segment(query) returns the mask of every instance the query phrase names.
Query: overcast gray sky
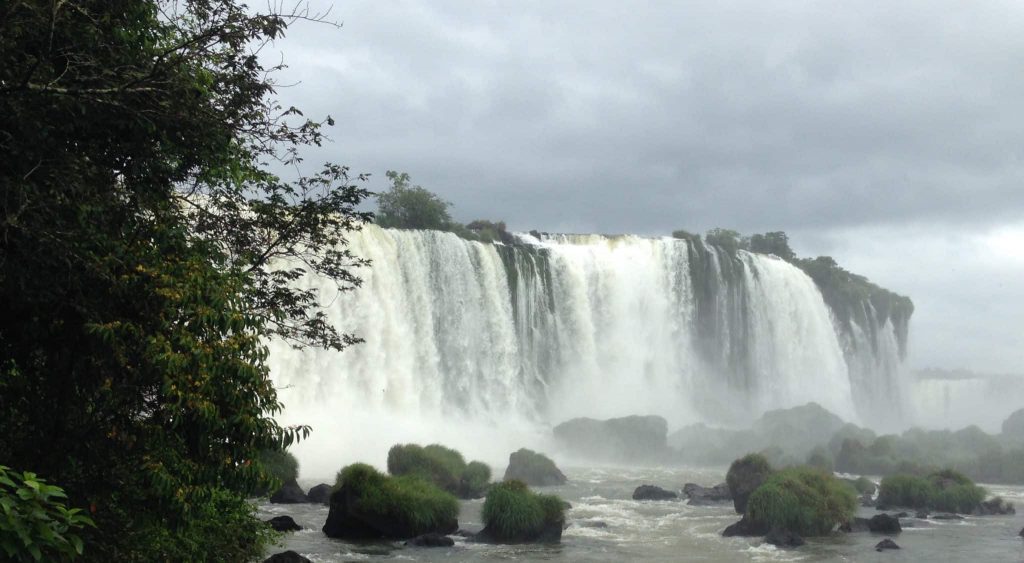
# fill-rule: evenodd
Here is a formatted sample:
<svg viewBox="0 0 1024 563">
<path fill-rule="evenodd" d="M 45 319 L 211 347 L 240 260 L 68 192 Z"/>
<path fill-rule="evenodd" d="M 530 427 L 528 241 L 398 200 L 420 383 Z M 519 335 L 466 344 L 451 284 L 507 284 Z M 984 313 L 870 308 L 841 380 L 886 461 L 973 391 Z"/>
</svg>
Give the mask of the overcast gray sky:
<svg viewBox="0 0 1024 563">
<path fill-rule="evenodd" d="M 501 218 L 516 230 L 666 234 L 679 227 L 698 232 L 718 225 L 748 232 L 786 230 L 801 255 L 831 254 L 847 268 L 913 298 L 918 308 L 912 325 L 911 365 L 1024 373 L 1024 3 L 1017 1 L 923 1 L 830 2 L 743 0 L 697 2 L 515 1 L 340 1 L 311 3 L 315 9 L 334 5 L 330 17 L 345 24 L 341 30 L 309 24 L 297 25 L 275 46 L 290 68 L 280 75 L 282 102 L 299 106 L 309 117 L 334 116 L 333 142 L 307 154 L 309 163 L 332 160 L 375 175 L 371 188 L 382 189 L 385 169 L 407 171 L 417 183 L 453 202 L 456 219 Z"/>
</svg>

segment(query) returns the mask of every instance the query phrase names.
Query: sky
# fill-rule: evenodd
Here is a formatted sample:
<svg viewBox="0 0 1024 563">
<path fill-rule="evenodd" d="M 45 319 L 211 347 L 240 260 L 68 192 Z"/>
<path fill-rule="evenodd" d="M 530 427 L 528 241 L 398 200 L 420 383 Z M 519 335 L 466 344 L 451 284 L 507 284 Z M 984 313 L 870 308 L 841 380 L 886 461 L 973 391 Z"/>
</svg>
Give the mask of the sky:
<svg viewBox="0 0 1024 563">
<path fill-rule="evenodd" d="M 800 255 L 830 255 L 848 269 L 915 300 L 909 366 L 1024 374 L 1024 32 L 1024 2 L 927 0 L 842 2 L 737 0 L 699 2 L 517 1 L 314 1 L 309 5 L 343 27 L 298 23 L 264 55 L 289 67 L 277 75 L 281 103 L 300 107 L 307 117 L 333 116 L 332 142 L 305 153 L 307 167 L 330 160 L 373 175 L 369 188 L 382 191 L 386 169 L 409 172 L 413 181 L 451 201 L 456 220 L 503 219 L 515 230 L 666 235 L 678 228 L 699 232 L 718 226 L 749 233 L 783 229 Z"/>
</svg>

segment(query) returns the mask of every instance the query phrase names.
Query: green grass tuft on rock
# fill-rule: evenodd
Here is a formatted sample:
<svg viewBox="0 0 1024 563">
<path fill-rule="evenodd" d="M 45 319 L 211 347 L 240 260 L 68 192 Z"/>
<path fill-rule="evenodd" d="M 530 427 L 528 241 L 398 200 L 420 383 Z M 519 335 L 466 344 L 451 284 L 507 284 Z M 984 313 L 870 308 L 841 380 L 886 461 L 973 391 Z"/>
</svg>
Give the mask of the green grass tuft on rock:
<svg viewBox="0 0 1024 563">
<path fill-rule="evenodd" d="M 751 521 L 765 526 L 789 531 L 804 536 L 818 536 L 830 533 L 837 525 L 851 520 L 857 507 L 854 492 L 844 483 L 832 475 L 815 468 L 807 467 L 786 468 L 773 474 L 749 496 L 746 515 Z"/>
<path fill-rule="evenodd" d="M 565 505 L 559 497 L 552 495 L 542 495 L 532 492 L 525 483 L 517 480 L 511 480 L 493 485 L 487 495 L 482 511 L 482 517 L 486 528 L 496 539 L 504 541 L 527 541 L 541 534 L 546 526 L 559 526 L 559 531 L 564 521 Z"/>
<path fill-rule="evenodd" d="M 390 449 L 387 462 L 388 472 L 396 476 L 411 475 L 421 477 L 448 492 L 464 498 L 479 498 L 485 491 L 490 478 L 490 468 L 481 462 L 475 461 L 467 464 L 462 454 L 455 450 L 439 444 L 433 444 L 423 447 L 416 444 L 397 444 Z"/>
<path fill-rule="evenodd" d="M 984 499 L 986 492 L 961 473 L 947 469 L 932 473 L 928 477 L 900 474 L 885 477 L 881 482 L 878 503 L 882 505 L 961 513 L 969 513 L 976 509 Z"/>
<path fill-rule="evenodd" d="M 411 531 L 410 535 L 417 535 L 444 527 L 445 523 L 458 518 L 459 504 L 455 497 L 417 475 L 389 476 L 381 473 L 371 466 L 359 462 L 346 467 L 338 474 L 335 485 L 336 490 L 344 487 L 350 491 L 355 499 L 354 509 L 361 514 L 391 522 L 397 522 Z"/>
</svg>

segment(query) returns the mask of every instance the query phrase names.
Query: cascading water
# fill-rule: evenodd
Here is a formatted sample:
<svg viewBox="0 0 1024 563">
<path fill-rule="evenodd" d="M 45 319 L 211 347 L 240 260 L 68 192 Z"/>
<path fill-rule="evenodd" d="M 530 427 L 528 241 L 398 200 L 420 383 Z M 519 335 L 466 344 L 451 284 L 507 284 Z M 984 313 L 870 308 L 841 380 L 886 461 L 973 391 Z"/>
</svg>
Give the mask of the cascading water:
<svg viewBox="0 0 1024 563">
<path fill-rule="evenodd" d="M 369 225 L 350 237 L 351 250 L 373 263 L 359 274 L 365 281 L 360 289 L 336 295 L 333 286 L 311 277 L 303 281 L 319 289 L 335 325 L 366 340 L 342 352 L 298 351 L 273 342 L 270 367 L 286 409 L 282 422 L 314 424 L 314 435 L 297 450 L 307 468 L 324 475 L 357 458 L 381 463 L 388 446 L 401 441 L 444 442 L 499 462 L 512 449 L 538 442 L 536 430 L 575 416 L 604 417 L 658 413 L 675 426 L 700 420 L 719 423 L 745 423 L 767 410 L 815 401 L 851 422 L 879 408 L 893 410 L 872 389 L 888 389 L 887 400 L 898 400 L 896 376 L 900 358 L 895 330 L 888 321 L 846 331 L 836 322 L 815 283 L 798 268 L 774 256 L 727 251 L 682 239 L 587 235 L 519 236 L 516 245 L 481 244 L 444 232 L 388 230 Z"/>
</svg>

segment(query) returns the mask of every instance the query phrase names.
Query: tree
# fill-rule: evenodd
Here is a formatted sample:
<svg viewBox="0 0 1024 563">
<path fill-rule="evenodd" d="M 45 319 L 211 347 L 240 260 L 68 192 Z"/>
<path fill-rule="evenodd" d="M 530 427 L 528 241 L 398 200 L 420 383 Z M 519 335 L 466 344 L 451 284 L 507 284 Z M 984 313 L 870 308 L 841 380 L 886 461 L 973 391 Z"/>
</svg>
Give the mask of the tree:
<svg viewBox="0 0 1024 563">
<path fill-rule="evenodd" d="M 787 261 L 792 261 L 797 257 L 789 245 L 788 237 L 785 232 L 778 231 L 761 234 L 755 234 L 750 237 L 749 247 L 751 252 L 767 254 L 773 254 Z"/>
<path fill-rule="evenodd" d="M 710 245 L 719 247 L 730 252 L 734 252 L 739 249 L 743 248 L 745 249 L 748 245 L 739 232 L 729 229 L 715 228 L 708 231 L 705 235 L 705 241 Z"/>
<path fill-rule="evenodd" d="M 267 535 L 243 497 L 271 480 L 257 457 L 260 450 L 281 450 L 310 431 L 307 427 L 281 428 L 273 417 L 281 408 L 266 365 L 266 339 L 279 336 L 298 346 L 344 347 L 358 340 L 329 325 L 314 292 L 298 289 L 293 282 L 303 274 L 333 278 L 341 291 L 359 285 L 352 269 L 366 264 L 345 249 L 345 234 L 372 216 L 355 209 L 368 192 L 350 179 L 347 168 L 329 164 L 317 173 L 287 183 L 264 169 L 268 161 L 300 166 L 299 148 L 322 141 L 321 127 L 332 120 L 312 121 L 273 102 L 274 84 L 258 56 L 261 46 L 280 36 L 293 21 L 321 18 L 307 12 L 257 14 L 232 0 L 117 0 L 45 3 L 32 0 L 13 0 L 0 6 L 0 210 L 0 462 L 31 471 L 66 489 L 71 506 L 89 507 L 97 528 L 83 532 L 87 559 L 130 561 L 227 559 L 247 560 L 259 555 Z"/>
<path fill-rule="evenodd" d="M 413 229 L 449 230 L 454 226 L 449 211 L 450 203 L 419 185 L 411 186 L 409 174 L 388 170 L 386 176 L 391 182 L 390 189 L 378 195 L 378 210 L 376 214 L 376 222 L 383 227 Z"/>
</svg>

